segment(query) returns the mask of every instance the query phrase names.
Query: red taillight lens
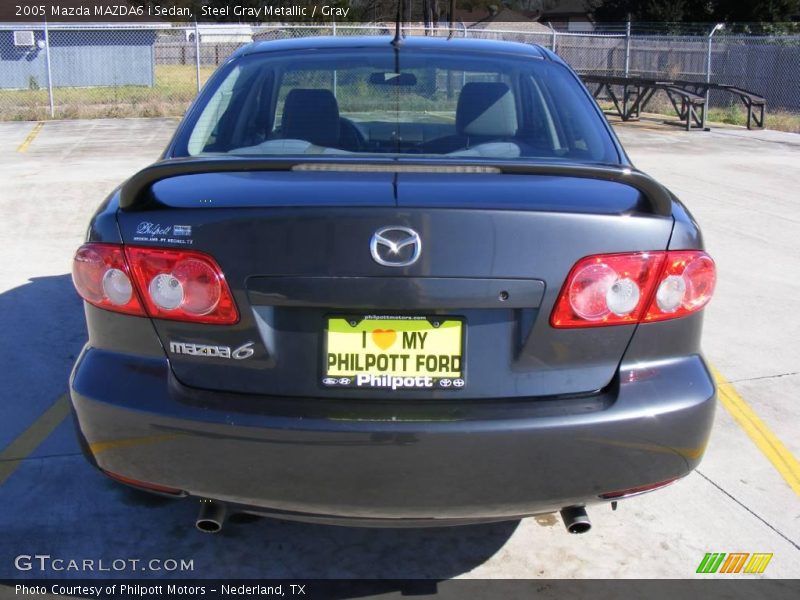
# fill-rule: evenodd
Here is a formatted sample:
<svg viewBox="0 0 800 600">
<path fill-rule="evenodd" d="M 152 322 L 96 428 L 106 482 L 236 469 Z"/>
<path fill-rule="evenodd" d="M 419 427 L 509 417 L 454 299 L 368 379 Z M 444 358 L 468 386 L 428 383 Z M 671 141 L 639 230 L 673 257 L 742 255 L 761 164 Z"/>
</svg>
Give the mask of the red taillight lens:
<svg viewBox="0 0 800 600">
<path fill-rule="evenodd" d="M 142 316 L 147 315 L 158 318 L 218 324 L 232 324 L 238 321 L 238 311 L 221 269 L 213 258 L 201 252 L 139 247 L 124 247 L 112 244 L 90 243 L 80 247 L 73 261 L 73 282 L 79 294 L 90 303 L 109 310 Z"/>
<path fill-rule="evenodd" d="M 102 473 L 112 479 L 124 484 L 131 486 L 164 494 L 178 496 L 183 496 L 187 494 L 179 489 L 134 479 L 101 469 Z"/>
<path fill-rule="evenodd" d="M 92 243 L 81 246 L 74 256 L 72 274 L 74 286 L 82 298 L 95 306 L 119 312 L 141 316 L 145 315 L 131 280 L 131 276 L 121 246 L 98 243 Z"/>
<path fill-rule="evenodd" d="M 239 317 L 236 306 L 221 269 L 213 258 L 201 252 L 138 247 L 126 247 L 125 251 L 136 283 L 141 291 L 146 310 L 151 317 L 217 324 L 232 324 L 237 322 Z"/>
<path fill-rule="evenodd" d="M 551 325 L 556 328 L 577 328 L 626 324 L 680 317 L 701 309 L 710 300 L 715 284 L 715 267 L 710 257 L 702 251 L 654 251 L 619 254 L 596 255 L 580 259 L 572 269 L 556 302 L 551 318 Z"/>
<path fill-rule="evenodd" d="M 643 486 L 607 492 L 599 495 L 599 497 L 608 500 L 620 499 L 641 494 L 647 492 L 653 491 L 667 486 L 677 481 L 677 478 L 672 478 L 667 480 Z"/>
<path fill-rule="evenodd" d="M 562 290 L 551 317 L 552 326 L 558 328 L 604 326 L 638 322 L 650 297 L 656 278 L 664 259 L 664 252 L 641 252 L 636 253 L 599 255 L 587 257 L 578 261 L 571 271 Z"/>
<path fill-rule="evenodd" d="M 714 291 L 716 280 L 715 263 L 706 253 L 694 251 L 673 251 L 668 253 L 667 260 L 654 297 L 644 318 L 644 322 L 669 319 L 683 316 L 701 309 L 709 302 Z"/>
</svg>

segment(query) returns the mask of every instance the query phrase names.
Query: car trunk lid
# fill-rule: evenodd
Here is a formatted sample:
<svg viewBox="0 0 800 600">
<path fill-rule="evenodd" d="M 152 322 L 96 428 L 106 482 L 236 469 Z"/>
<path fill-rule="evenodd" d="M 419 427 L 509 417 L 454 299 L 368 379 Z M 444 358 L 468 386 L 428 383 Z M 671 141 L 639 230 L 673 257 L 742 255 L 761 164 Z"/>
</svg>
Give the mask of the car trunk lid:
<svg viewBox="0 0 800 600">
<path fill-rule="evenodd" d="M 182 245 L 211 254 L 221 266 L 241 312 L 241 321 L 230 327 L 157 319 L 153 320 L 177 379 L 190 386 L 247 393 L 340 398 L 357 395 L 379 398 L 455 398 L 524 397 L 587 393 L 604 387 L 612 379 L 635 325 L 565 330 L 550 328 L 549 315 L 569 270 L 578 259 L 591 254 L 666 249 L 672 226 L 672 217 L 653 214 L 641 191 L 622 182 L 547 174 L 434 173 L 250 172 L 179 175 L 153 184 L 148 208 L 118 213 L 124 243 L 146 246 Z M 338 389 L 324 386 L 326 331 L 331 316 L 362 317 L 366 315 L 435 317 L 441 320 L 457 317 L 465 327 L 463 355 L 466 385 L 457 389 Z M 375 232 L 390 225 L 418 232 L 424 250 L 413 265 L 398 267 L 379 265 L 370 254 L 370 241 Z M 241 359 L 183 353 L 181 343 L 235 349 L 249 344 L 254 353 Z M 144 222 L 160 226 L 150 230 L 192 232 L 183 236 L 142 234 Z"/>
</svg>

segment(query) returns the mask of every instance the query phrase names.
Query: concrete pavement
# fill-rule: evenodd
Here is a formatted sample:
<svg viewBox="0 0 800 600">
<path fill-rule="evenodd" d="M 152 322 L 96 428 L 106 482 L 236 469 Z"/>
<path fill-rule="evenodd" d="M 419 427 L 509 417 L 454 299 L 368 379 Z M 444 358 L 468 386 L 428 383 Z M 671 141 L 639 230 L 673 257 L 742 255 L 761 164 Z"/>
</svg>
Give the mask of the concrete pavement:
<svg viewBox="0 0 800 600">
<path fill-rule="evenodd" d="M 193 572 L 122 572 L 121 576 L 244 577 L 505 577 L 509 578 L 608 577 L 692 577 L 705 552 L 774 552 L 765 577 L 800 578 L 800 498 L 726 410 L 720 407 L 706 458 L 696 473 L 664 491 L 620 502 L 617 513 L 605 507 L 591 512 L 594 528 L 585 536 L 569 536 L 555 515 L 515 523 L 439 530 L 362 530 L 265 521 L 233 523 L 217 536 L 203 535 L 192 528 L 196 505 L 153 499 L 117 486 L 88 467 L 78 451 L 68 418 L 29 455 L 23 459 L 0 487 L 0 578 L 30 576 L 15 569 L 13 561 L 18 554 L 45 553 L 61 557 L 192 559 Z M 732 129 L 693 132 L 644 125 L 621 125 L 617 131 L 635 163 L 670 187 L 687 205 L 702 225 L 708 249 L 718 263 L 719 286 L 706 312 L 706 355 L 796 458 L 800 453 L 797 419 L 797 388 L 800 376 L 797 258 L 800 254 L 800 135 Z M 103 197 L 129 175 L 156 158 L 176 126 L 170 118 L 47 122 L 22 152 L 18 152 L 35 123 L 0 123 L 0 235 L 4 241 L 0 277 L 0 327 L 5 334 L 0 356 L 5 372 L 0 404 L 0 452 L 14 442 L 65 392 L 69 369 L 86 336 L 79 302 L 68 280 L 72 253 L 81 242 L 90 216 Z"/>
</svg>

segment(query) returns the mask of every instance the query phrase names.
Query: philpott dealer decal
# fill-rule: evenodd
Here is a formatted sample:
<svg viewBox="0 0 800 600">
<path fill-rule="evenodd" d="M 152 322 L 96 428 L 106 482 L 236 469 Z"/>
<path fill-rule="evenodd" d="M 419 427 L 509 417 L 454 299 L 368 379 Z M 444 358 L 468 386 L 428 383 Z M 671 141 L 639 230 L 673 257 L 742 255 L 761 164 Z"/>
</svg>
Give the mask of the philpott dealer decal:
<svg viewBox="0 0 800 600">
<path fill-rule="evenodd" d="M 136 228 L 133 240 L 140 242 L 167 243 L 185 245 L 193 245 L 192 225 L 166 225 L 145 221 L 138 224 Z"/>
</svg>

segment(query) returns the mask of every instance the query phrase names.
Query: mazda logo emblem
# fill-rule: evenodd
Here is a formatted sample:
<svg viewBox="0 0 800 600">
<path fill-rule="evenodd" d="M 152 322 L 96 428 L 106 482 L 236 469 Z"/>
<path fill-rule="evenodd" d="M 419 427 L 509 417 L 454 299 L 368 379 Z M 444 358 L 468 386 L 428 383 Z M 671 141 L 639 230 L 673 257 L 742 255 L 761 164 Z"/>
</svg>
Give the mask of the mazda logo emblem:
<svg viewBox="0 0 800 600">
<path fill-rule="evenodd" d="M 379 265 L 394 267 L 405 267 L 413 264 L 418 260 L 422 250 L 422 243 L 419 234 L 411 228 L 399 226 L 390 226 L 377 230 L 373 235 L 370 242 L 370 250 L 373 258 Z"/>
</svg>

